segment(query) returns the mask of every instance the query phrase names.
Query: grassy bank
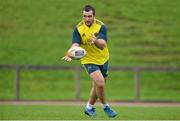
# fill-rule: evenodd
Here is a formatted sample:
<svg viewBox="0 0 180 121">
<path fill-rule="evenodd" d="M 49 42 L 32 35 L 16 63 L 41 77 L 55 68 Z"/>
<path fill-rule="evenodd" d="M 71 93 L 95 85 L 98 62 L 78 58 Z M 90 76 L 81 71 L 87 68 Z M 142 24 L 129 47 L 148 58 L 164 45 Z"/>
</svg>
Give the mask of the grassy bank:
<svg viewBox="0 0 180 121">
<path fill-rule="evenodd" d="M 65 2 L 62 0 L 25 0 L 1 0 L 0 9 L 0 64 L 32 64 L 36 65 L 40 64 L 57 65 L 80 65 L 79 61 L 75 61 L 68 63 L 60 60 L 70 45 L 71 43 L 71 37 L 74 26 L 81 20 L 81 9 L 86 4 L 91 4 L 97 9 L 97 18 L 103 21 L 108 26 L 108 44 L 110 51 L 110 65 L 115 66 L 167 66 L 176 67 L 180 66 L 180 43 L 179 38 L 180 22 L 179 13 L 180 13 L 179 0 L 148 0 L 144 1 L 140 0 L 119 0 L 107 1 L 101 0 L 97 1 L 75 0 L 68 0 Z M 74 99 L 74 72 L 45 72 L 23 71 L 21 75 L 21 99 Z M 180 96 L 178 96 L 180 81 L 180 73 L 149 73 L 143 72 L 141 76 L 141 99 L 174 100 L 180 100 Z M 133 73 L 129 72 L 122 73 L 110 72 L 109 82 L 107 82 L 107 93 L 111 99 L 133 99 L 134 95 L 133 83 Z M 13 71 L 0 70 L 0 99 L 11 99 L 15 98 L 15 72 Z M 82 76 L 81 85 L 81 99 L 87 99 L 90 83 L 88 76 L 84 73 Z"/>
</svg>

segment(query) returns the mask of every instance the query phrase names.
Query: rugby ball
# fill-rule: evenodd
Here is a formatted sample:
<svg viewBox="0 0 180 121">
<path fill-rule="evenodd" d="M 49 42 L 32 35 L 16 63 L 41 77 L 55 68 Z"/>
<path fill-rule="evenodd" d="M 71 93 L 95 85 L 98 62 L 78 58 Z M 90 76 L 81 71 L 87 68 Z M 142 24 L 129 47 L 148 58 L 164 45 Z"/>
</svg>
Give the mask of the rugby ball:
<svg viewBox="0 0 180 121">
<path fill-rule="evenodd" d="M 71 58 L 72 56 L 72 59 L 79 59 L 83 58 L 86 54 L 86 50 L 81 47 L 73 47 L 69 49 L 68 52 L 70 55 Z"/>
</svg>

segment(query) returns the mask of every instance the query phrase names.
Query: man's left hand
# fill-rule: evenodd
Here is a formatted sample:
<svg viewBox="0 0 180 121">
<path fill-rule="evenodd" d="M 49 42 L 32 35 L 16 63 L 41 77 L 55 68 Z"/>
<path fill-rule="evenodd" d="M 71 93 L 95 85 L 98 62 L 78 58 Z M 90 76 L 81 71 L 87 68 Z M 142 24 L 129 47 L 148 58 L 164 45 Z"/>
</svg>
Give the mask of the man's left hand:
<svg viewBox="0 0 180 121">
<path fill-rule="evenodd" d="M 97 39 L 93 33 L 91 37 L 89 40 L 92 44 L 96 44 L 94 43 L 98 40 Z"/>
</svg>

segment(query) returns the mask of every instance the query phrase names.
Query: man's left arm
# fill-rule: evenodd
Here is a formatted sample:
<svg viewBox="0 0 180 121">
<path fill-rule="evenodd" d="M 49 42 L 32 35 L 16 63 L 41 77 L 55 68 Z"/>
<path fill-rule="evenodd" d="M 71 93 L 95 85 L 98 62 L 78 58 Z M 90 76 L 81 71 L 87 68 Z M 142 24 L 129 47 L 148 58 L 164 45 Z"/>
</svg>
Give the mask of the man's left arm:
<svg viewBox="0 0 180 121">
<path fill-rule="evenodd" d="M 92 35 L 92 37 L 90 39 L 91 42 L 95 44 L 98 48 L 102 50 L 107 46 L 106 41 L 107 43 L 107 30 L 105 26 L 106 25 L 102 25 L 98 35 L 96 36 L 97 35 Z"/>
</svg>

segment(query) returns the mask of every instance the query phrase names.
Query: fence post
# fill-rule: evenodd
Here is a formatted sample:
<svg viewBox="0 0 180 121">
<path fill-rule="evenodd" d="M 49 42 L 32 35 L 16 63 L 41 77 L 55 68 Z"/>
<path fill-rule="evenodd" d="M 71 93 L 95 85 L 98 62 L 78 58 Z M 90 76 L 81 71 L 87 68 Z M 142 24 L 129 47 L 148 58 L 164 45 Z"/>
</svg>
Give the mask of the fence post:
<svg viewBox="0 0 180 121">
<path fill-rule="evenodd" d="M 16 101 L 19 101 L 20 99 L 20 68 L 17 64 L 16 69 L 16 88 L 15 86 L 16 90 Z"/>
<path fill-rule="evenodd" d="M 81 71 L 80 67 L 76 67 L 75 72 L 76 70 L 75 77 L 75 97 L 78 102 L 80 99 L 80 90 L 81 92 L 80 87 L 80 75 Z"/>
<path fill-rule="evenodd" d="M 140 101 L 140 69 L 139 68 L 135 68 L 134 73 L 134 91 L 135 97 L 135 101 Z"/>
</svg>

